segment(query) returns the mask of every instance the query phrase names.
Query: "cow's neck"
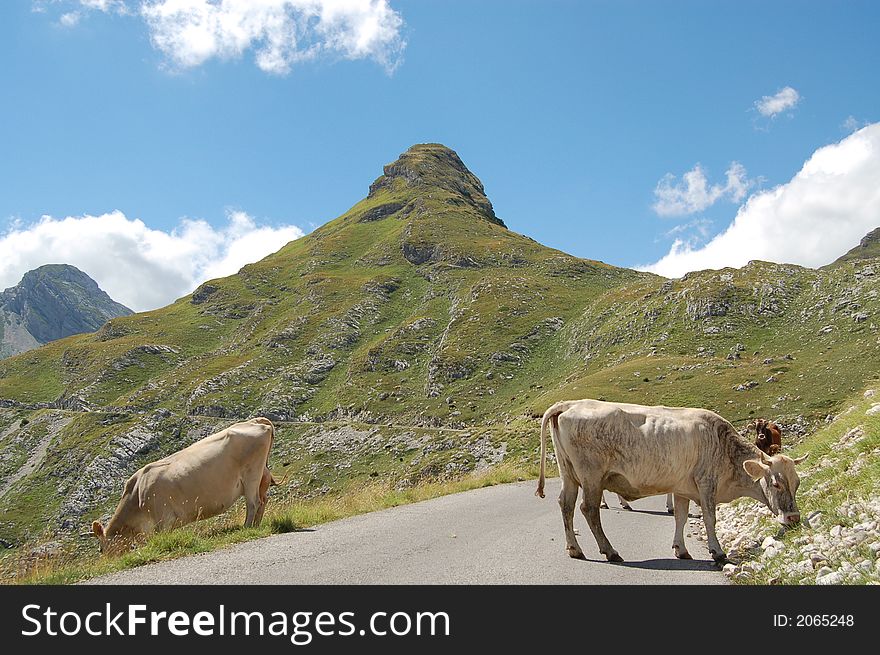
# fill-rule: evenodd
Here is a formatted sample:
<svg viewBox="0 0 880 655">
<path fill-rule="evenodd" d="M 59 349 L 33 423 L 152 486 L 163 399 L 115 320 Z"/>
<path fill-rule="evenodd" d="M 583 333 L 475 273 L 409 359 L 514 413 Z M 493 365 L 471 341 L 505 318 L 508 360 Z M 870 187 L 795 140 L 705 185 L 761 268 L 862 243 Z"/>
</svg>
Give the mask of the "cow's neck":
<svg viewBox="0 0 880 655">
<path fill-rule="evenodd" d="M 745 447 L 737 448 L 733 458 L 736 475 L 734 482 L 738 496 L 747 496 L 759 501 L 770 507 L 769 501 L 760 481 L 753 480 L 745 471 L 743 464 L 746 460 L 760 459 L 760 452 L 756 447 L 744 444 L 738 444 Z"/>
</svg>

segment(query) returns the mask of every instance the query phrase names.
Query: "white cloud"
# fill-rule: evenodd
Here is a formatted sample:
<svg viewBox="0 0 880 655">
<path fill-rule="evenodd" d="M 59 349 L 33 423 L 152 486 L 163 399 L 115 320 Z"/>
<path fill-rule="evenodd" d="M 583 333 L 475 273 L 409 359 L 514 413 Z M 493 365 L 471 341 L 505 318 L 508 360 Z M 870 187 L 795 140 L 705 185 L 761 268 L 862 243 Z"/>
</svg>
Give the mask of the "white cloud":
<svg viewBox="0 0 880 655">
<path fill-rule="evenodd" d="M 756 182 L 747 178 L 746 170 L 739 162 L 732 162 L 725 174 L 727 179 L 724 184 L 709 185 L 705 172 L 700 164 L 684 174 L 680 182 L 671 174 L 666 174 L 658 183 L 654 191 L 656 200 L 652 207 L 657 214 L 663 216 L 685 215 L 705 210 L 723 197 L 737 203 L 744 198 L 747 191 Z"/>
<path fill-rule="evenodd" d="M 230 211 L 226 226 L 217 229 L 203 220 L 182 219 L 177 227 L 169 232 L 150 228 L 138 219 L 129 219 L 119 210 L 98 216 L 89 215 L 59 219 L 45 216 L 30 226 L 17 221 L 0 238 L 0 288 L 7 288 L 18 283 L 25 272 L 46 263 L 65 263 L 74 265 L 88 274 L 114 299 L 137 311 L 157 308 L 191 292 L 203 281 L 235 273 L 245 264 L 257 261 L 281 248 L 284 244 L 303 235 L 302 230 L 292 225 L 277 227 L 259 225 L 243 211 Z"/>
<path fill-rule="evenodd" d="M 641 268 L 669 277 L 678 277 L 689 271 L 743 266 L 751 260 L 762 260 L 816 267 L 829 263 L 858 243 L 865 234 L 880 224 L 880 123 L 873 123 L 836 143 L 818 149 L 789 182 L 753 195 L 740 207 L 732 224 L 703 247 L 695 248 L 679 238 L 674 242 L 668 254 L 653 264 Z"/>
<path fill-rule="evenodd" d="M 32 0 L 32 11 L 39 13 L 46 13 L 49 7 L 56 5 L 64 5 L 69 6 L 73 5 L 85 10 L 92 10 L 123 15 L 131 13 L 126 0 Z M 71 10 L 64 14 L 60 19 L 63 23 L 64 17 L 76 14 L 76 19 L 77 23 L 83 15 L 78 11 Z M 74 20 L 69 18 L 66 20 Z"/>
<path fill-rule="evenodd" d="M 75 5 L 78 11 L 69 11 L 60 18 L 61 25 L 72 28 L 83 16 L 83 12 L 89 10 L 121 15 L 137 15 L 145 22 L 153 46 L 164 55 L 172 68 L 183 69 L 197 67 L 213 59 L 227 60 L 241 58 L 248 51 L 253 51 L 256 64 L 262 71 L 282 75 L 288 73 L 293 65 L 323 57 L 339 57 L 350 60 L 369 59 L 377 61 L 390 75 L 399 64 L 406 45 L 402 35 L 403 19 L 390 5 L 390 0 L 127 0 L 33 0 L 33 11 L 44 13 L 51 5 Z"/>
<path fill-rule="evenodd" d="M 324 55 L 339 56 L 346 59 L 374 59 L 390 72 L 396 67 L 405 44 L 401 35 L 403 20 L 390 6 L 387 0 L 149 0 L 141 4 L 140 11 L 149 28 L 153 45 L 178 68 L 196 67 L 211 59 L 236 59 L 253 48 L 257 66 L 264 71 L 276 74 L 286 74 L 294 64 Z"/>
<path fill-rule="evenodd" d="M 782 112 L 793 108 L 797 105 L 801 98 L 798 92 L 790 86 L 786 86 L 772 96 L 764 96 L 759 100 L 754 103 L 756 108 L 761 115 L 769 118 L 773 118 Z"/>
<path fill-rule="evenodd" d="M 679 235 L 690 234 L 690 242 L 704 241 L 708 238 L 713 221 L 706 218 L 698 218 L 686 223 L 677 225 L 667 231 L 664 235 L 666 238 L 679 237 Z"/>
<path fill-rule="evenodd" d="M 60 17 L 59 22 L 63 27 L 71 28 L 76 26 L 79 22 L 81 18 L 81 14 L 77 11 L 73 11 L 64 14 Z"/>
<path fill-rule="evenodd" d="M 115 12 L 116 13 L 125 14 L 129 11 L 125 0 L 79 0 L 79 4 L 88 9 L 98 10 L 107 13 Z"/>
<path fill-rule="evenodd" d="M 841 125 L 841 129 L 846 133 L 850 133 L 854 132 L 866 126 L 870 123 L 867 121 L 863 121 L 855 118 L 854 116 L 850 115 L 845 119 Z"/>
</svg>

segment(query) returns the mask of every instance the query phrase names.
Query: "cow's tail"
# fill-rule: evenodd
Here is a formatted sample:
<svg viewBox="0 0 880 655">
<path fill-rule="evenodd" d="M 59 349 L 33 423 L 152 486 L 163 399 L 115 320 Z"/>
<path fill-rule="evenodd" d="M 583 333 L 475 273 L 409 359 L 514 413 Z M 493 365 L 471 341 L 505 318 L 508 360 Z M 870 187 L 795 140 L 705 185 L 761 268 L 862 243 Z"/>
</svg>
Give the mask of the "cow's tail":
<svg viewBox="0 0 880 655">
<path fill-rule="evenodd" d="M 544 488 L 545 482 L 546 440 L 548 429 L 555 429 L 558 433 L 558 415 L 565 411 L 568 407 L 567 403 L 556 403 L 547 410 L 544 414 L 541 423 L 541 432 L 540 436 L 541 446 L 540 469 L 537 489 L 535 495 L 542 498 L 545 498 Z"/>
<path fill-rule="evenodd" d="M 269 469 L 269 459 L 274 442 L 275 432 L 275 427 L 270 419 L 263 417 L 258 417 L 250 420 L 253 422 L 269 426 L 270 428 L 270 445 L 267 451 L 266 464 L 265 463 L 266 469 Z M 287 476 L 286 474 L 280 483 L 273 478 L 270 471 L 270 486 L 278 486 L 286 481 Z"/>
</svg>

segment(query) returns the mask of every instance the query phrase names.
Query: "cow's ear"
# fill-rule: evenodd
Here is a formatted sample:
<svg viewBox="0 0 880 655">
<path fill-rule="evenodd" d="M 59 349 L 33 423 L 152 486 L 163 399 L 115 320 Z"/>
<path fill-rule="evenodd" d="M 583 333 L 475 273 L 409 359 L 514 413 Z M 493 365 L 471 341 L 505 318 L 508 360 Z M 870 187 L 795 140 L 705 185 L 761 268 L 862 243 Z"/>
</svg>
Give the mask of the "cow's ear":
<svg viewBox="0 0 880 655">
<path fill-rule="evenodd" d="M 757 460 L 747 460 L 743 462 L 743 467 L 747 474 L 755 481 L 761 479 L 771 468 Z"/>
<path fill-rule="evenodd" d="M 103 527 L 101 523 L 95 520 L 92 525 L 92 531 L 95 536 L 100 539 L 103 539 L 105 535 Z"/>
<path fill-rule="evenodd" d="M 804 461 L 808 458 L 809 454 L 809 452 L 798 458 L 794 458 L 793 461 L 796 465 Z"/>
</svg>

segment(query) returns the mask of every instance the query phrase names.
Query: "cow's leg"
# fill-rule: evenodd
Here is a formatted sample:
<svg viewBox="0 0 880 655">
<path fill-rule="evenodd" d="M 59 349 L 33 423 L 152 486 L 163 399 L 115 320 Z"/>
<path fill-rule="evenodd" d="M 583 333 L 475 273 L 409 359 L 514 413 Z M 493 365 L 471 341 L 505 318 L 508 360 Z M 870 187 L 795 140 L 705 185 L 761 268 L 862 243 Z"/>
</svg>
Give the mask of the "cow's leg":
<svg viewBox="0 0 880 655">
<path fill-rule="evenodd" d="M 582 511 L 596 540 L 600 553 L 604 554 L 607 560 L 613 562 L 622 562 L 623 560 L 610 543 L 605 534 L 601 526 L 599 506 L 602 498 L 602 489 L 601 485 L 584 485 L 583 489 L 584 493 L 583 502 L 581 506 Z"/>
<path fill-rule="evenodd" d="M 684 529 L 687 522 L 689 501 L 686 497 L 674 495 L 675 530 L 673 545 L 673 551 L 676 557 L 680 559 L 693 559 L 687 550 L 684 538 Z"/>
<path fill-rule="evenodd" d="M 254 526 L 255 519 L 260 505 L 260 487 L 261 477 L 257 477 L 248 473 L 247 477 L 243 478 L 243 494 L 245 498 L 246 506 L 246 516 L 244 526 L 246 528 Z"/>
<path fill-rule="evenodd" d="M 569 476 L 563 475 L 563 485 L 559 497 L 559 504 L 561 509 L 565 533 L 566 543 L 566 549 L 570 557 L 577 559 L 585 559 L 584 555 L 577 541 L 573 526 L 574 513 L 577 501 L 578 492 L 580 487 L 577 481 L 573 478 Z"/>
<path fill-rule="evenodd" d="M 721 562 L 725 561 L 727 557 L 720 544 L 717 538 L 715 526 L 716 520 L 715 484 L 708 482 L 702 482 L 698 484 L 703 521 L 706 529 L 707 537 L 707 545 L 712 556 L 716 562 Z"/>
<path fill-rule="evenodd" d="M 633 509 L 629 503 L 619 494 L 617 494 L 618 500 L 622 508 L 625 510 L 633 511 Z M 601 498 L 600 509 L 610 509 L 605 499 L 603 491 L 603 493 Z"/>
<path fill-rule="evenodd" d="M 246 497 L 246 516 L 244 524 L 244 528 L 253 527 L 255 518 L 258 508 L 258 500 Z"/>
<path fill-rule="evenodd" d="M 669 514 L 673 514 L 675 510 L 674 497 L 674 493 L 668 493 L 666 496 L 666 509 Z"/>
<path fill-rule="evenodd" d="M 272 478 L 271 474 L 267 468 L 263 473 L 259 487 L 259 503 L 254 520 L 254 526 L 258 528 L 261 523 L 267 502 L 268 491 L 271 484 Z"/>
</svg>

